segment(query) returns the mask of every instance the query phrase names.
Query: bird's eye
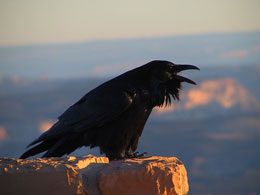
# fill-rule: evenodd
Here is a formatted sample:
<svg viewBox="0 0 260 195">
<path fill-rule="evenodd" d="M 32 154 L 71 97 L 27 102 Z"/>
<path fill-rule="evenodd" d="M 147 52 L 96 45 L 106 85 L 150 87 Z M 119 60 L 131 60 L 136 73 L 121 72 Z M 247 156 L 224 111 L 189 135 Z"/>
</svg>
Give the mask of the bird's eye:
<svg viewBox="0 0 260 195">
<path fill-rule="evenodd" d="M 170 72 L 166 72 L 166 75 L 167 79 L 172 79 L 172 74 Z"/>
</svg>

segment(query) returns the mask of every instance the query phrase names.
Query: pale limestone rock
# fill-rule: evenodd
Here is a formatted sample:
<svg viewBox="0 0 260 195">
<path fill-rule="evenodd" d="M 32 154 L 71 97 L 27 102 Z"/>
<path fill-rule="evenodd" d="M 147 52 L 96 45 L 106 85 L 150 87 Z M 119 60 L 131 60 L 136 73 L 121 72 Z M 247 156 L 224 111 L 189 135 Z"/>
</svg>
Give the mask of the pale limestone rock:
<svg viewBox="0 0 260 195">
<path fill-rule="evenodd" d="M 105 195 L 129 194 L 139 195 L 137 194 L 146 195 L 161 194 L 165 195 L 184 194 L 188 194 L 188 185 L 186 169 L 181 161 L 174 157 L 147 157 L 114 161 L 109 162 L 108 158 L 104 157 L 97 157 L 89 155 L 82 157 L 73 157 L 73 156 L 57 158 L 40 158 L 27 160 L 17 159 L 0 158 L 0 194 L 85 194 L 96 195 L 100 194 Z"/>
</svg>

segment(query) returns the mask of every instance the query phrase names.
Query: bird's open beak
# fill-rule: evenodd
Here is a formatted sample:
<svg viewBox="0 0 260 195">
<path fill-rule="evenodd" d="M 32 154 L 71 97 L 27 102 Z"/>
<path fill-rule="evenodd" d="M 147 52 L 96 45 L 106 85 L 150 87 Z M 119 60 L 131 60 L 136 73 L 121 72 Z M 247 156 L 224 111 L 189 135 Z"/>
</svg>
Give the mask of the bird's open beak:
<svg viewBox="0 0 260 195">
<path fill-rule="evenodd" d="M 193 65 L 187 65 L 179 64 L 181 65 L 176 64 L 178 65 L 174 66 L 174 68 L 173 68 L 175 73 L 176 73 L 180 72 L 184 70 L 188 70 L 192 69 L 201 70 L 199 68 Z"/>
<path fill-rule="evenodd" d="M 187 78 L 176 74 L 176 73 L 180 72 L 184 70 L 189 70 L 191 69 L 200 70 L 199 68 L 193 65 L 185 65 L 179 64 L 181 65 L 177 65 L 173 67 L 174 77 L 182 82 L 185 82 L 196 85 L 197 84 L 193 81 Z"/>
</svg>

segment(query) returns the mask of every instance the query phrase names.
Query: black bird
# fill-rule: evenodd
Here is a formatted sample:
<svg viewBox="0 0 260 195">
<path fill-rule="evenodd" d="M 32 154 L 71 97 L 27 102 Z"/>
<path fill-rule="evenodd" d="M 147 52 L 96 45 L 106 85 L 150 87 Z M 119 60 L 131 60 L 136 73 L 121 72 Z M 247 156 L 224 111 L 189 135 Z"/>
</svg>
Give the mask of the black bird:
<svg viewBox="0 0 260 195">
<path fill-rule="evenodd" d="M 159 106 L 167 105 L 171 104 L 171 98 L 179 100 L 179 92 L 181 88 L 181 83 L 186 82 L 192 84 L 197 84 L 188 78 L 186 78 L 176 74 L 182 70 L 195 69 L 200 70 L 196 66 L 190 65 L 179 65 L 166 61 L 155 60 L 129 71 L 117 77 L 102 84 L 89 92 L 73 105 L 66 110 L 58 119 L 59 119 L 51 128 L 30 144 L 29 143 L 28 147 L 39 143 L 24 153 L 20 158 L 26 158 L 42 152 L 47 151 L 42 157 L 58 157 L 73 152 L 74 150 L 83 146 L 96 147 L 100 147 L 100 154 L 105 153 L 110 160 L 138 157 L 144 155 L 136 153 L 139 138 L 141 135 L 146 122 L 153 108 Z"/>
</svg>

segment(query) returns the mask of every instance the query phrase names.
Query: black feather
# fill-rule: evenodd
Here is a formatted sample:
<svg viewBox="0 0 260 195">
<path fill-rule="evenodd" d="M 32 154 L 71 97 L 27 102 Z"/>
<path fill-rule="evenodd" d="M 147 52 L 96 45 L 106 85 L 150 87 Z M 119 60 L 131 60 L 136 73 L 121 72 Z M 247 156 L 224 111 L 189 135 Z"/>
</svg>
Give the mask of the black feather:
<svg viewBox="0 0 260 195">
<path fill-rule="evenodd" d="M 152 110 L 156 106 L 167 106 L 171 104 L 171 99 L 179 100 L 179 95 L 181 88 L 181 82 L 186 82 L 194 84 L 194 82 L 184 77 L 176 75 L 179 71 L 190 69 L 199 69 L 191 65 L 176 65 L 167 61 L 153 61 L 149 63 L 125 73 L 111 80 L 104 83 L 91 91 L 84 96 L 77 102 L 66 110 L 59 118 L 58 122 L 53 125 L 50 129 L 30 144 L 31 148 L 20 157 L 25 158 L 46 151 L 43 157 L 60 156 L 73 152 L 76 149 L 83 146 L 96 147 L 100 147 L 100 153 L 105 153 L 111 160 L 129 157 L 135 157 L 134 153 L 146 122 Z M 38 143 L 36 146 L 32 146 Z"/>
</svg>

